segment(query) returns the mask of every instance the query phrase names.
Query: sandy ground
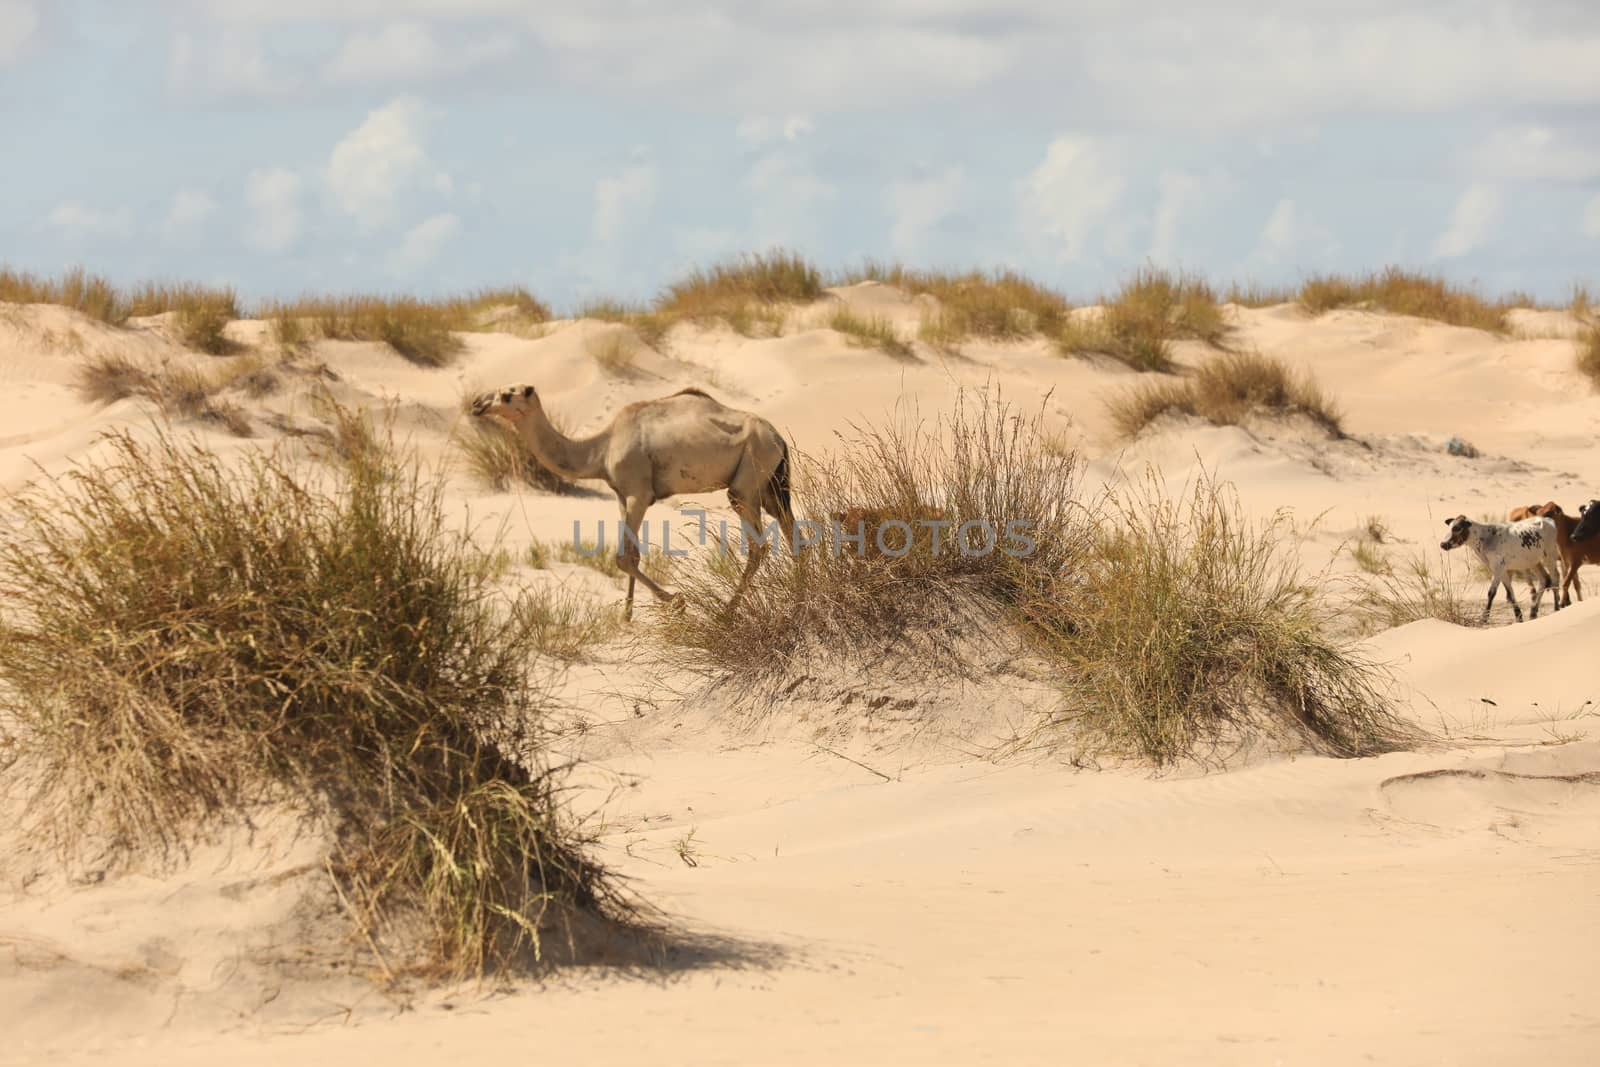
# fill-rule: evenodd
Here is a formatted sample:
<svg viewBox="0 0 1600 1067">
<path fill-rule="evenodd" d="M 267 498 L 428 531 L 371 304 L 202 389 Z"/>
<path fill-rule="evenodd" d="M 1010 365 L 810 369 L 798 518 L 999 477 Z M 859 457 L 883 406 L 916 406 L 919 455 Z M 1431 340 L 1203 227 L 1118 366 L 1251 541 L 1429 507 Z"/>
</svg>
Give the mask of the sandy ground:
<svg viewBox="0 0 1600 1067">
<path fill-rule="evenodd" d="M 295 939 L 306 929 L 301 890 L 317 877 L 311 846 L 271 823 L 201 854 L 181 872 L 67 880 L 31 851 L 7 847 L 0 873 L 0 1063 L 436 1062 L 442 1057 L 523 1057 L 562 1063 L 1410 1063 L 1600 1063 L 1600 671 L 1600 597 L 1525 625 L 1468 630 L 1429 620 L 1375 635 L 1369 649 L 1394 667 L 1402 708 L 1441 739 L 1423 750 L 1358 760 L 1278 756 L 1215 773 L 1159 776 L 1131 767 L 1079 771 L 1047 757 L 990 759 L 987 747 L 1050 700 L 1047 684 L 1009 674 L 925 693 L 903 680 L 842 679 L 755 725 L 691 682 L 659 677 L 617 645 L 563 679 L 564 713 L 590 726 L 570 747 L 587 762 L 574 803 L 603 813 L 604 857 L 690 933 L 720 939 L 663 973 L 572 970 L 538 987 L 434 992 L 397 1004 L 360 976 L 315 977 Z M 1238 312 L 1237 340 L 1311 371 L 1342 409 L 1353 441 L 1330 442 L 1283 427 L 1168 424 L 1127 447 L 1111 440 L 1102 401 L 1133 375 L 1101 361 L 1059 358 L 1043 344 L 967 347 L 964 358 L 898 359 L 852 347 L 826 328 L 827 306 L 796 310 L 785 337 L 753 341 L 722 330 L 679 331 L 668 357 L 645 351 L 632 378 L 608 376 L 592 356 L 614 325 L 560 323 L 541 339 L 477 333 L 451 369 L 418 370 L 377 345 L 319 344 L 341 396 L 367 404 L 389 399 L 426 454 L 444 457 L 465 393 L 527 380 L 579 431 L 600 425 L 619 404 L 693 384 L 772 419 L 803 452 L 821 452 L 851 420 L 877 421 L 906 403 L 932 418 L 964 388 L 995 384 L 1084 452 L 1088 487 L 1156 466 L 1171 485 L 1207 469 L 1234 483 L 1252 513 L 1290 509 L 1307 565 L 1351 572 L 1346 547 L 1370 518 L 1386 525 L 1399 556 L 1438 544 L 1444 517 L 1554 498 L 1570 508 L 1600 492 L 1600 459 L 1591 442 L 1600 403 L 1571 368 L 1570 320 L 1553 313 L 1523 313 L 1517 339 L 1352 310 L 1311 318 L 1292 306 Z M 56 308 L 0 308 L 0 488 L 94 454 L 96 432 L 148 419 L 138 402 L 86 406 L 71 387 L 77 361 L 98 350 L 183 360 L 157 321 L 114 332 Z M 609 498 L 486 493 L 463 474 L 454 484 L 470 519 L 518 544 L 615 518 Z M 833 296 L 914 329 L 920 302 L 870 284 Z M 571 582 L 604 597 L 621 593 L 594 573 L 560 563 L 526 580 Z M 291 392 L 252 406 L 308 419 L 305 397 Z M 1472 460 L 1443 452 L 1453 434 L 1482 451 Z M 202 430 L 216 449 L 259 447 L 220 434 Z"/>
</svg>

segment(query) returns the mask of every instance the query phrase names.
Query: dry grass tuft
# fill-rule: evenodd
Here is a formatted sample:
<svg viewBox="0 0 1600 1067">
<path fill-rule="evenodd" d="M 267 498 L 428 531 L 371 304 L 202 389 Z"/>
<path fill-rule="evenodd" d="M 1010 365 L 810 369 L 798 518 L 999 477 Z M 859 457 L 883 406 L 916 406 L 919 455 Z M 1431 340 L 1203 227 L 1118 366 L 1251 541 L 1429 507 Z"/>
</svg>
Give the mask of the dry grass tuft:
<svg viewBox="0 0 1600 1067">
<path fill-rule="evenodd" d="M 472 321 L 462 307 L 448 302 L 428 302 L 412 297 L 357 296 L 306 298 L 290 303 L 269 304 L 262 314 L 271 321 L 274 338 L 286 347 L 295 347 L 314 337 L 331 340 L 380 342 L 388 345 L 404 358 L 421 366 L 442 367 L 462 348 L 462 342 L 451 331 L 467 328 Z"/>
<path fill-rule="evenodd" d="M 165 435 L 148 444 L 120 432 L 105 439 L 105 460 L 32 488 L 14 501 L 22 526 L 0 548 L 0 716 L 18 759 L 7 786 L 27 791 L 25 831 L 67 853 L 116 862 L 140 853 L 179 854 L 219 824 L 240 821 L 262 800 L 291 801 L 335 835 L 328 866 L 356 933 L 390 974 L 470 975 L 512 969 L 549 956 L 550 940 L 579 912 L 621 917 L 626 911 L 558 803 L 556 782 L 541 760 L 544 728 L 530 672 L 539 640 L 532 609 L 503 601 L 466 536 L 452 531 L 441 486 L 382 446 L 355 456 L 333 476 L 301 469 L 278 453 L 250 452 L 239 466 Z"/>
<path fill-rule="evenodd" d="M 93 356 L 79 364 L 77 386 L 81 396 L 89 402 L 107 404 L 130 397 L 139 397 L 151 402 L 166 416 L 216 423 L 238 437 L 251 437 L 254 431 L 251 421 L 238 404 L 218 399 L 219 394 L 238 382 L 236 369 L 204 370 L 167 364 L 151 369 L 121 353 L 109 352 Z"/>
<path fill-rule="evenodd" d="M 468 418 L 457 430 L 454 438 L 466 461 L 469 470 L 485 485 L 496 492 L 505 492 L 518 485 L 553 493 L 566 493 L 575 490 L 575 485 L 551 471 L 538 461 L 521 437 L 505 422 L 491 418 Z"/>
<path fill-rule="evenodd" d="M 1225 303 L 1231 303 L 1248 308 L 1261 308 L 1293 303 L 1297 300 L 1297 292 L 1293 288 L 1265 286 L 1251 280 L 1245 283 L 1233 282 L 1229 287 L 1223 299 Z"/>
<path fill-rule="evenodd" d="M 603 370 L 614 376 L 628 376 L 635 371 L 640 348 L 640 343 L 631 330 L 624 327 L 595 331 L 585 338 L 584 347 L 587 352 Z"/>
<path fill-rule="evenodd" d="M 1474 627 L 1486 625 L 1481 612 L 1472 599 L 1459 593 L 1449 557 L 1441 554 L 1436 567 L 1426 555 L 1416 554 L 1398 568 L 1386 560 L 1382 569 L 1369 572 L 1370 577 L 1357 586 L 1354 609 L 1360 628 L 1367 633 L 1389 629 L 1427 618 L 1439 619 L 1459 626 Z"/>
<path fill-rule="evenodd" d="M 1200 416 L 1215 425 L 1238 425 L 1254 412 L 1304 415 L 1335 437 L 1343 436 L 1338 412 L 1310 376 L 1295 376 L 1279 361 L 1254 352 L 1235 352 L 1215 356 L 1188 378 L 1160 380 L 1136 384 L 1107 401 L 1117 432 L 1131 439 L 1158 417 L 1170 413 Z"/>
<path fill-rule="evenodd" d="M 677 582 L 688 610 L 661 624 L 656 634 L 696 669 L 758 683 L 774 679 L 811 655 L 871 660 L 917 644 L 950 652 L 942 662 L 956 664 L 955 641 L 983 627 L 961 625 L 1033 604 L 1053 575 L 1070 566 L 1088 538 L 1085 514 L 1075 502 L 1077 457 L 1038 448 L 1040 419 L 1019 416 L 992 394 L 964 397 L 953 412 L 932 425 L 910 413 L 883 429 L 856 427 L 834 454 L 800 466 L 804 479 L 797 495 L 816 523 L 820 543 L 795 558 L 778 546 L 757 572 L 737 613 L 720 610 L 739 582 L 746 559 L 733 551 L 681 566 Z M 900 559 L 881 560 L 845 538 L 853 531 L 837 529 L 828 517 L 856 509 L 895 516 L 914 526 L 934 508 L 946 517 L 938 551 L 921 535 Z M 986 552 L 982 527 L 967 528 L 965 553 L 956 547 L 956 532 L 968 521 L 992 524 L 994 540 Z M 891 528 L 891 550 L 899 546 L 898 528 Z"/>
<path fill-rule="evenodd" d="M 590 301 L 580 306 L 575 313 L 575 318 L 623 324 L 632 329 L 642 342 L 659 352 L 664 352 L 670 331 L 675 322 L 673 315 L 611 300 Z"/>
<path fill-rule="evenodd" d="M 782 313 L 772 305 L 787 303 L 809 303 L 821 297 L 823 290 L 822 274 L 799 254 L 777 250 L 748 256 L 704 270 L 696 269 L 667 287 L 655 304 L 655 313 L 668 321 L 687 320 L 702 323 L 722 320 L 744 336 L 756 336 L 760 327 L 774 334 L 781 331 Z"/>
<path fill-rule="evenodd" d="M 974 642 L 1008 644 L 1020 635 L 1063 687 L 1064 712 L 1040 724 L 1033 737 L 1068 733 L 1084 751 L 1133 755 L 1160 765 L 1217 755 L 1223 745 L 1262 731 L 1339 755 L 1366 754 L 1405 743 L 1413 736 L 1393 715 L 1380 690 L 1381 672 L 1349 647 L 1327 636 L 1331 615 L 1286 552 L 1284 516 L 1257 527 L 1245 520 L 1234 496 L 1207 480 L 1174 501 L 1155 484 L 1110 500 L 1106 511 L 1077 502 L 1077 457 L 1046 448 L 1039 418 L 1020 418 L 986 393 L 977 403 L 967 399 L 942 427 L 903 418 L 886 430 L 858 429 L 838 453 L 805 465 L 801 498 L 813 515 L 864 515 L 888 532 L 887 514 L 922 530 L 884 536 L 889 552 L 862 550 L 824 522 L 817 545 L 795 559 L 778 552 L 763 563 L 736 612 L 721 611 L 744 566 L 732 552 L 692 564 L 678 582 L 687 610 L 659 623 L 654 634 L 677 654 L 674 661 L 730 682 L 772 686 L 811 669 L 816 658 L 875 666 L 913 661 L 958 674 L 970 668 Z M 998 551 L 962 553 L 955 543 L 982 550 L 985 540 L 965 523 L 981 519 L 998 531 Z M 938 543 L 924 533 L 927 521 L 945 521 Z"/>
<path fill-rule="evenodd" d="M 1283 546 L 1289 540 L 1285 515 L 1257 525 L 1246 518 L 1234 493 L 1204 478 L 1178 497 L 1170 496 L 1152 474 L 1148 483 L 1113 497 L 1100 525 L 1083 579 L 1062 590 L 1055 613 L 1072 621 L 1072 630 L 1050 634 L 1049 653 L 1064 678 L 1066 706 L 1056 725 L 1071 725 L 1088 751 L 1139 756 L 1159 766 L 1193 758 L 1216 758 L 1257 731 L 1298 739 L 1336 756 L 1365 755 L 1396 748 L 1416 736 L 1394 714 L 1382 692 L 1380 668 L 1350 647 L 1327 637 L 1333 614 Z"/>
<path fill-rule="evenodd" d="M 829 321 L 829 328 L 845 335 L 850 344 L 857 347 L 876 348 L 892 356 L 903 359 L 912 357 L 911 346 L 901 339 L 893 324 L 887 318 L 862 316 L 841 305 Z"/>
<path fill-rule="evenodd" d="M 896 286 L 912 294 L 928 294 L 939 300 L 940 312 L 925 319 L 919 336 L 930 345 L 949 350 L 971 337 L 1000 341 L 1021 340 L 1039 334 L 1054 335 L 1071 310 L 1063 296 L 1013 271 L 972 271 L 959 274 L 915 270 L 899 265 L 870 261 L 842 275 L 839 284 L 853 284 L 868 280 Z"/>
<path fill-rule="evenodd" d="M 0 302 L 24 304 L 52 304 L 73 308 L 89 317 L 114 326 L 123 324 L 131 314 L 129 303 L 107 279 L 86 272 L 80 268 L 74 268 L 53 279 L 25 272 L 0 269 Z"/>
<path fill-rule="evenodd" d="M 1508 331 L 1506 312 L 1515 305 L 1506 300 L 1490 301 L 1470 290 L 1455 285 L 1442 277 L 1409 272 L 1392 265 L 1381 272 L 1360 276 L 1327 275 L 1310 277 L 1301 287 L 1298 300 L 1310 313 L 1319 314 L 1336 308 L 1364 305 L 1382 311 L 1431 319 L 1455 325 L 1502 333 Z"/>
<path fill-rule="evenodd" d="M 1173 367 L 1171 341 L 1192 338 L 1219 347 L 1230 331 L 1212 288 L 1202 280 L 1184 275 L 1174 276 L 1160 269 L 1145 269 L 1136 273 L 1112 298 L 1104 301 L 1099 318 L 1073 318 L 1056 333 L 1057 346 L 1064 352 L 1102 352 L 1142 371 L 1170 371 Z"/>
<path fill-rule="evenodd" d="M 1588 327 L 1580 333 L 1577 344 L 1576 367 L 1580 373 L 1587 377 L 1593 387 L 1600 390 L 1600 324 Z"/>
</svg>

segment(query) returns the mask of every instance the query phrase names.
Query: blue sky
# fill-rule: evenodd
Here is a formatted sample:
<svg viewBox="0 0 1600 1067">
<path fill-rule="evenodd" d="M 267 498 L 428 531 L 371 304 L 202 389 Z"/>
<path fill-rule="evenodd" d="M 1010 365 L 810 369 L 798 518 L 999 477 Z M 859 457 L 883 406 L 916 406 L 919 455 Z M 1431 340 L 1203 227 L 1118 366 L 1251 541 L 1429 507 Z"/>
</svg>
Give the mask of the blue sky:
<svg viewBox="0 0 1600 1067">
<path fill-rule="evenodd" d="M 1195 269 L 1214 278 L 1289 284 L 1312 272 L 1370 269 L 1394 262 L 1558 300 L 1574 281 L 1600 282 L 1600 5 L 1587 0 L 1406 0 L 1022 3 L 1017 0 L 725 0 L 538 2 L 518 0 L 0 0 L 0 262 L 47 273 L 80 263 L 125 282 L 152 277 L 234 283 L 248 298 L 332 290 L 446 292 L 487 284 L 523 283 L 560 307 L 597 295 L 644 299 L 683 268 L 781 244 L 831 268 L 870 256 L 932 266 L 1017 267 L 1085 302 L 1143 263 Z"/>
</svg>

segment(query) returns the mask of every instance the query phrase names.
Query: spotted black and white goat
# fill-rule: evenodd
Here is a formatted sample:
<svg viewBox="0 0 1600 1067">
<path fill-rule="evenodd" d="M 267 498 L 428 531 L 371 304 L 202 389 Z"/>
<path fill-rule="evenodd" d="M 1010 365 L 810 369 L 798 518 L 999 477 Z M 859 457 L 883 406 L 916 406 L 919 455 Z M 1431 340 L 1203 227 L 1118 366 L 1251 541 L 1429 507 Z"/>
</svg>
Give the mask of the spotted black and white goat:
<svg viewBox="0 0 1600 1067">
<path fill-rule="evenodd" d="M 1508 523 L 1478 522 L 1460 515 L 1445 520 L 1451 534 L 1439 546 L 1446 551 L 1464 545 L 1471 547 L 1492 574 L 1483 616 L 1486 622 L 1498 588 L 1504 587 L 1507 601 L 1511 604 L 1516 621 L 1523 622 L 1523 614 L 1515 600 L 1509 576 L 1510 572 L 1521 572 L 1529 577 L 1532 604 L 1530 618 L 1537 618 L 1544 589 L 1554 589 L 1560 576 L 1557 530 L 1554 521 L 1547 517 L 1533 517 Z M 1556 611 L 1560 609 L 1559 594 L 1551 592 Z"/>
</svg>

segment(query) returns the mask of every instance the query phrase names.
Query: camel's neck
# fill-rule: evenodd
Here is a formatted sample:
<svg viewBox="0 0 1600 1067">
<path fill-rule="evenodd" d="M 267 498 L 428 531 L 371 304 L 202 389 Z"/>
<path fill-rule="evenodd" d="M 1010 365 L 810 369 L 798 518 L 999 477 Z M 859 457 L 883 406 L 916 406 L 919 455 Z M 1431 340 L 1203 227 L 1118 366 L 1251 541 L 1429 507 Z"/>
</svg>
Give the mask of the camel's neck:
<svg viewBox="0 0 1600 1067">
<path fill-rule="evenodd" d="M 606 434 L 580 439 L 568 438 L 552 424 L 540 406 L 534 406 L 518 423 L 518 432 L 540 462 L 554 473 L 566 479 L 604 478 L 603 458 Z"/>
</svg>

